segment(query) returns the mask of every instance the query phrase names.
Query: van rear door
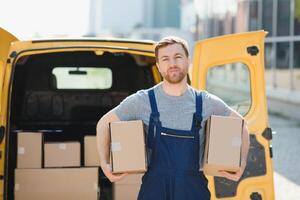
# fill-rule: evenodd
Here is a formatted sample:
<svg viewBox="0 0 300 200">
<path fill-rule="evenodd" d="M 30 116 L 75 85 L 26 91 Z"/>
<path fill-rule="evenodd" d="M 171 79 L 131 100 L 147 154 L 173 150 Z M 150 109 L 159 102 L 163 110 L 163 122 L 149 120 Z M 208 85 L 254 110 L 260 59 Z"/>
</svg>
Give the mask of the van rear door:
<svg viewBox="0 0 300 200">
<path fill-rule="evenodd" d="M 239 200 L 240 199 L 274 199 L 272 152 L 270 145 L 272 133 L 269 126 L 266 99 L 264 73 L 264 41 L 266 32 L 262 31 L 257 31 L 238 34 L 227 35 L 199 41 L 195 44 L 192 75 L 192 85 L 198 89 L 203 89 L 218 96 L 245 117 L 250 133 L 250 148 L 245 171 L 240 181 L 236 182 L 219 177 L 208 177 L 209 181 L 209 187 L 212 194 L 212 199 L 223 199 L 227 198 Z"/>
<path fill-rule="evenodd" d="M 18 39 L 14 36 L 8 32 L 1 28 L 0 29 L 0 100 L 0 151 L 0 198 L 1 200 L 3 198 L 4 170 L 5 146 L 5 140 L 4 135 L 5 137 L 6 119 L 7 121 L 6 117 L 7 107 L 4 105 L 8 105 L 3 101 L 5 95 L 8 95 L 7 91 L 3 91 L 4 76 L 6 67 L 6 63 L 8 62 L 8 54 L 10 47 L 11 42 L 17 41 Z"/>
</svg>

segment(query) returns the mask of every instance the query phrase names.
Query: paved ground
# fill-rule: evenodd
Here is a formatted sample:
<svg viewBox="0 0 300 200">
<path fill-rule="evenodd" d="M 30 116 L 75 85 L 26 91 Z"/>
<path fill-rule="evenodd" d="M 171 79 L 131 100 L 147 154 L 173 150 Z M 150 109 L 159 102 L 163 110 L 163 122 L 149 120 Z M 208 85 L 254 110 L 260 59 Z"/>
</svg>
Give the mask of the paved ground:
<svg viewBox="0 0 300 200">
<path fill-rule="evenodd" d="M 283 118 L 279 116 L 270 115 L 270 125 L 273 130 L 277 132 L 273 137 L 273 142 L 272 140 L 273 148 L 273 162 L 275 171 L 274 172 L 275 190 L 276 200 L 300 200 L 300 122 L 295 121 Z"/>
</svg>

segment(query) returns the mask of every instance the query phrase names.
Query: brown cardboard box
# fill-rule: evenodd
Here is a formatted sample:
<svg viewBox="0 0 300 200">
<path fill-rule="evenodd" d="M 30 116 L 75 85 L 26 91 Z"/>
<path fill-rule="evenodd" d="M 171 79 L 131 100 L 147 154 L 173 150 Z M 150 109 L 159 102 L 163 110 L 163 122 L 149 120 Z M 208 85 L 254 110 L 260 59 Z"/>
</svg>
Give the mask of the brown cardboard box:
<svg viewBox="0 0 300 200">
<path fill-rule="evenodd" d="M 203 163 L 203 170 L 206 175 L 218 176 L 218 170 L 224 170 L 228 171 L 235 172 L 239 170 L 241 165 L 241 152 L 242 132 L 244 124 L 243 120 L 239 118 L 219 116 L 212 115 L 208 120 L 206 126 L 206 140 L 204 156 Z"/>
<path fill-rule="evenodd" d="M 143 126 L 143 123 L 140 119 L 135 121 L 126 121 L 114 122 L 110 123 L 111 145 L 112 167 L 112 171 L 115 173 L 130 172 L 128 173 L 141 172 L 145 172 L 147 168 L 146 156 L 145 145 L 145 138 Z"/>
<path fill-rule="evenodd" d="M 78 142 L 52 142 L 50 143 L 45 143 L 44 148 L 44 166 L 47 167 L 79 167 L 80 165 L 80 143 Z"/>
<path fill-rule="evenodd" d="M 136 200 L 138 196 L 139 191 L 141 186 L 142 181 L 141 181 L 143 174 L 129 174 L 119 181 L 114 183 L 113 186 L 113 199 L 116 200 Z"/>
<path fill-rule="evenodd" d="M 98 168 L 57 168 L 53 169 L 15 169 L 15 186 L 14 188 L 15 200 L 84 200 L 97 200 L 99 192 L 98 185 Z"/>
<path fill-rule="evenodd" d="M 38 132 L 19 132 L 17 135 L 17 141 L 18 145 L 17 154 L 17 168 L 41 168 L 42 166 L 42 141 L 43 137 L 42 133 Z"/>
<path fill-rule="evenodd" d="M 96 136 L 85 136 L 84 139 L 84 160 L 85 166 L 100 166 L 100 160 L 99 155 L 97 150 L 96 141 Z"/>
</svg>

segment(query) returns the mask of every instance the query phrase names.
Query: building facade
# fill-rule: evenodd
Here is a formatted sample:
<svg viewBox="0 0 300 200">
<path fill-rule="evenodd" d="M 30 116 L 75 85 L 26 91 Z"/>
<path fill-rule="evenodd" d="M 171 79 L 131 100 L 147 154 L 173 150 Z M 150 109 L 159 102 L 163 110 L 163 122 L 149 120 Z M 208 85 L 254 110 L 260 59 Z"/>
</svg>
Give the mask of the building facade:
<svg viewBox="0 0 300 200">
<path fill-rule="evenodd" d="M 197 33 L 196 38 L 202 39 L 220 35 L 243 32 L 247 31 L 264 30 L 268 32 L 265 47 L 265 62 L 267 87 L 281 89 L 286 89 L 290 91 L 300 91 L 300 4 L 300 0 L 212 0 L 208 1 L 204 0 L 194 0 L 195 7 L 197 8 L 198 25 L 196 25 Z"/>
</svg>

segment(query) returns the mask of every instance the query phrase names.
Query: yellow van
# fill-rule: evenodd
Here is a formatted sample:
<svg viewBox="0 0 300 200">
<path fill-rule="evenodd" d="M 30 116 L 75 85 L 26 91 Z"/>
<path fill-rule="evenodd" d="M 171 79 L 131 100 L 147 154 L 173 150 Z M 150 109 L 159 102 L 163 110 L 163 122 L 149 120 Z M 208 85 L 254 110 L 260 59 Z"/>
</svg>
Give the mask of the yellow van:
<svg viewBox="0 0 300 200">
<path fill-rule="evenodd" d="M 13 200 L 16 188 L 15 181 L 15 170 L 17 166 L 17 140 L 19 132 L 43 132 L 45 142 L 80 141 L 82 154 L 85 135 L 95 135 L 95 127 L 98 119 L 109 110 L 120 103 L 125 97 L 143 88 L 148 88 L 159 82 L 161 78 L 156 68 L 153 41 L 141 41 L 118 39 L 59 39 L 27 41 L 20 41 L 8 32 L 0 28 L 0 92 L 1 96 L 0 113 L 0 199 L 6 199 Z M 272 152 L 270 145 L 272 137 L 272 132 L 269 126 L 266 100 L 264 74 L 264 40 L 266 33 L 262 31 L 256 31 L 213 38 L 197 42 L 194 49 L 192 69 L 190 74 L 192 86 L 199 89 L 204 89 L 220 97 L 232 107 L 244 116 L 247 121 L 250 132 L 251 145 L 245 172 L 240 181 L 236 182 L 217 177 L 209 177 L 209 186 L 213 199 L 259 200 L 263 199 L 270 200 L 274 199 Z M 101 199 L 111 199 L 111 185 L 100 172 Z M 79 165 L 84 168 L 84 162 L 82 157 Z"/>
</svg>

